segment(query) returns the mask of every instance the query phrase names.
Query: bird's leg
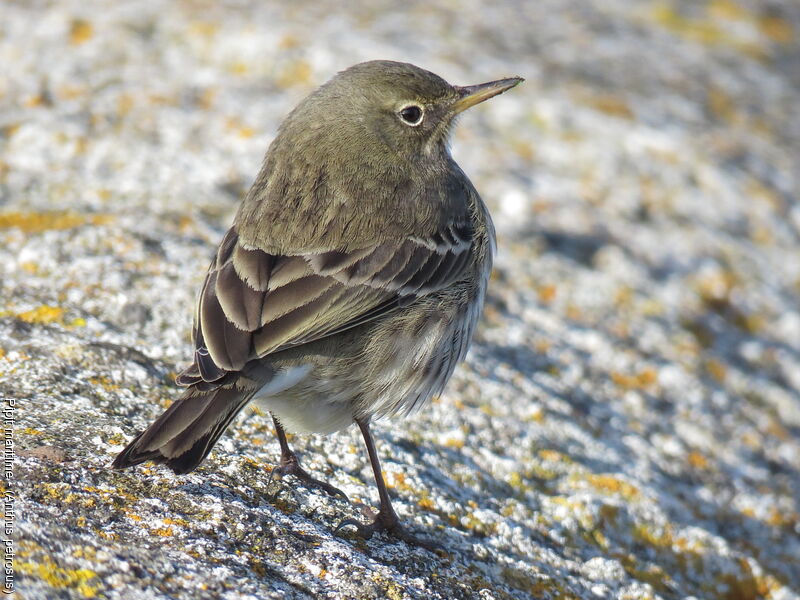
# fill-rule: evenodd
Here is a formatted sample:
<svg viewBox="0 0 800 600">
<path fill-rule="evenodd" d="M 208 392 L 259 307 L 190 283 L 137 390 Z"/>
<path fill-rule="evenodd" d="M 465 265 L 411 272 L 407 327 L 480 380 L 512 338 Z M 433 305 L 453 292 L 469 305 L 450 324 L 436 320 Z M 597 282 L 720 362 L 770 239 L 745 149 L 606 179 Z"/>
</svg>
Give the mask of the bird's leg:
<svg viewBox="0 0 800 600">
<path fill-rule="evenodd" d="M 353 519 L 345 520 L 337 526 L 336 531 L 347 526 L 354 526 L 362 537 L 369 540 L 375 532 L 385 531 L 397 538 L 410 544 L 424 547 L 430 550 L 439 549 L 436 544 L 417 538 L 400 525 L 398 517 L 392 506 L 387 487 L 383 477 L 379 459 L 375 445 L 369 426 L 369 419 L 355 419 L 362 433 L 370 460 L 379 494 L 380 502 L 379 512 L 371 523 L 365 524 Z"/>
<path fill-rule="evenodd" d="M 299 460 L 296 455 L 289 446 L 285 431 L 273 414 L 272 416 L 281 450 L 281 457 L 279 466 L 273 468 L 270 474 L 270 483 L 275 473 L 279 476 L 293 475 L 308 487 L 312 487 L 320 489 L 332 496 L 340 496 L 345 500 L 349 502 L 347 495 L 342 491 L 326 482 L 314 478 L 300 466 Z"/>
</svg>

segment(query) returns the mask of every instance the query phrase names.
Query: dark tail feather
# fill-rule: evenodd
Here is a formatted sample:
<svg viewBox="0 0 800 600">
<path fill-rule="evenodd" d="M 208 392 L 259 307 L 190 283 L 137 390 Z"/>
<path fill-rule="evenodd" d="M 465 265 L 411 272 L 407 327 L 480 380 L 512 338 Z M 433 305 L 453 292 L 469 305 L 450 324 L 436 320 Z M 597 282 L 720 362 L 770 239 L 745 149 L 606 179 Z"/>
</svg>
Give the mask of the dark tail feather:
<svg viewBox="0 0 800 600">
<path fill-rule="evenodd" d="M 223 432 L 249 401 L 255 390 L 237 388 L 235 384 L 205 391 L 194 388 L 189 389 L 177 400 L 147 429 L 135 437 L 116 458 L 111 466 L 117 469 L 128 467 L 150 460 L 168 465 L 176 474 L 187 473 L 195 469 L 206 457 Z"/>
</svg>

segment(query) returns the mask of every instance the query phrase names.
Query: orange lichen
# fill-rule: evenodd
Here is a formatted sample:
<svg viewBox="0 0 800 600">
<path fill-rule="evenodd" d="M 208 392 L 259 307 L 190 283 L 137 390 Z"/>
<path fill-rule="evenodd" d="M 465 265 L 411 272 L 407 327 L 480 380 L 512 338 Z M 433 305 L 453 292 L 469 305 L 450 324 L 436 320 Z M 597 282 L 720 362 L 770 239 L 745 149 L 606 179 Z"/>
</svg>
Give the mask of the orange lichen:
<svg viewBox="0 0 800 600">
<path fill-rule="evenodd" d="M 568 456 L 555 450 L 549 449 L 542 449 L 538 451 L 538 456 L 543 460 L 549 461 L 571 463 L 572 461 Z"/>
<path fill-rule="evenodd" d="M 555 285 L 549 284 L 540 287 L 537 291 L 538 298 L 541 303 L 546 304 L 550 304 L 555 298 L 557 293 L 557 289 Z"/>
<path fill-rule="evenodd" d="M 69 36 L 71 45 L 80 45 L 92 38 L 94 32 L 91 23 L 82 19 L 76 19 L 71 22 Z"/>
<path fill-rule="evenodd" d="M 727 373 L 727 369 L 725 365 L 721 362 L 715 359 L 710 359 L 705 364 L 705 369 L 717 382 L 724 383 Z"/>
<path fill-rule="evenodd" d="M 620 495 L 627 499 L 631 499 L 639 495 L 639 490 L 634 486 L 625 481 L 608 474 L 588 474 L 585 479 L 592 487 L 601 492 Z"/>
<path fill-rule="evenodd" d="M 687 460 L 692 467 L 696 469 L 705 469 L 709 466 L 709 462 L 707 458 L 700 453 L 696 451 L 691 451 L 687 456 Z"/>
<path fill-rule="evenodd" d="M 435 504 L 431 498 L 425 493 L 418 501 L 418 506 L 424 510 L 433 511 L 435 508 Z"/>
<path fill-rule="evenodd" d="M 638 373 L 631 375 L 611 371 L 610 376 L 613 382 L 621 387 L 632 389 L 646 389 L 656 383 L 658 376 L 657 371 L 651 367 L 647 367 Z"/>
<path fill-rule="evenodd" d="M 307 62 L 303 60 L 297 60 L 290 63 L 279 75 L 277 79 L 277 84 L 282 88 L 286 88 L 296 86 L 307 86 L 311 84 L 313 71 L 311 65 Z"/>
<path fill-rule="evenodd" d="M 104 225 L 112 221 L 111 215 L 91 215 L 66 212 L 11 212 L 0 213 L 0 229 L 6 229 L 17 228 L 26 233 L 39 233 L 45 231 L 70 229 L 88 224 L 95 225 Z"/>
<path fill-rule="evenodd" d="M 795 38 L 794 28 L 790 22 L 776 16 L 764 16 L 759 21 L 759 28 L 762 33 L 773 41 L 782 44 L 788 44 L 793 42 Z"/>
</svg>

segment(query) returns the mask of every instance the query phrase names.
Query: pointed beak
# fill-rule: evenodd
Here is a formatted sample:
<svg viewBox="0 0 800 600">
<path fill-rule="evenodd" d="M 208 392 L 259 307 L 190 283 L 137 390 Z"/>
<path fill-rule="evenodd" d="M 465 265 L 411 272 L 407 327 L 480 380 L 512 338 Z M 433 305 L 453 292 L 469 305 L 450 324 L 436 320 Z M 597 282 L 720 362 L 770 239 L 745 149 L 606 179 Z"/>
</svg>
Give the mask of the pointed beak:
<svg viewBox="0 0 800 600">
<path fill-rule="evenodd" d="M 470 86 L 455 86 L 460 96 L 453 105 L 453 112 L 457 114 L 475 105 L 504 92 L 516 86 L 524 80 L 521 76 L 503 79 Z"/>
</svg>

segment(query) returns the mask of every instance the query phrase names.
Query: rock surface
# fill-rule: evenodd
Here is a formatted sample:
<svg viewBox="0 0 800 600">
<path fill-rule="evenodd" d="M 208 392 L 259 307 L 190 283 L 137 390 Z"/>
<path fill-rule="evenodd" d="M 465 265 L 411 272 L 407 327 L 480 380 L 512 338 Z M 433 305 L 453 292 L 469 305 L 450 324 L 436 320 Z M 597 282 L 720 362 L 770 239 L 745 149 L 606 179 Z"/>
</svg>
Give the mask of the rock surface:
<svg viewBox="0 0 800 600">
<path fill-rule="evenodd" d="M 16 496 L 16 583 L 19 598 L 538 598 L 797 598 L 800 594 L 800 272 L 800 8 L 792 0 L 611 1 L 463 2 L 349 3 L 345 13 L 334 2 L 5 2 L 0 9 L 0 396 L 16 400 L 14 480 L 6 485 Z M 454 154 L 494 212 L 500 248 L 486 313 L 473 350 L 442 397 L 411 418 L 378 424 L 379 449 L 398 511 L 413 530 L 436 536 L 446 551 L 435 554 L 378 536 L 367 542 L 331 533 L 340 519 L 359 517 L 377 498 L 357 431 L 292 440 L 308 469 L 349 493 L 351 504 L 267 476 L 279 453 L 269 421 L 254 413 L 241 418 L 198 471 L 183 477 L 153 466 L 112 473 L 106 466 L 132 435 L 150 422 L 177 394 L 171 378 L 187 361 L 193 299 L 208 262 L 281 119 L 303 96 L 338 70 L 372 57 L 412 61 L 462 85 L 519 73 L 527 83 L 464 116 L 454 137 Z"/>
</svg>

